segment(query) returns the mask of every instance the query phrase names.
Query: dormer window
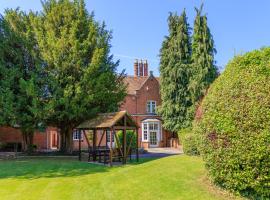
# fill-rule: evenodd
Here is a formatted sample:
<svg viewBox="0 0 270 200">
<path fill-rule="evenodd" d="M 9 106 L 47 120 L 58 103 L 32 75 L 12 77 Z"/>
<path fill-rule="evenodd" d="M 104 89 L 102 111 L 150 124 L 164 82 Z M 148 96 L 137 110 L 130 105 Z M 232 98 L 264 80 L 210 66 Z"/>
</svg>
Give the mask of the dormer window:
<svg viewBox="0 0 270 200">
<path fill-rule="evenodd" d="M 147 113 L 156 113 L 156 101 L 148 101 L 147 104 Z"/>
</svg>

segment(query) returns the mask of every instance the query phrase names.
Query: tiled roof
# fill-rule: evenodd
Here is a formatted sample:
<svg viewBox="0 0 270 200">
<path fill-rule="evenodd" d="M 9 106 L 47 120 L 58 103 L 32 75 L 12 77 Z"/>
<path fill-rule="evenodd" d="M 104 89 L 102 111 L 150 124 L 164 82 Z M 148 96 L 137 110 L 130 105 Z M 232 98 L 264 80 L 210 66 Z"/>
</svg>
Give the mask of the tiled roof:
<svg viewBox="0 0 270 200">
<path fill-rule="evenodd" d="M 127 93 L 130 94 L 135 94 L 136 90 L 139 90 L 145 82 L 149 77 L 150 76 L 146 77 L 144 77 L 140 76 L 142 77 L 132 76 L 127 76 L 124 80 L 125 84 L 127 84 Z M 154 77 L 158 82 L 159 82 L 159 77 Z"/>
</svg>

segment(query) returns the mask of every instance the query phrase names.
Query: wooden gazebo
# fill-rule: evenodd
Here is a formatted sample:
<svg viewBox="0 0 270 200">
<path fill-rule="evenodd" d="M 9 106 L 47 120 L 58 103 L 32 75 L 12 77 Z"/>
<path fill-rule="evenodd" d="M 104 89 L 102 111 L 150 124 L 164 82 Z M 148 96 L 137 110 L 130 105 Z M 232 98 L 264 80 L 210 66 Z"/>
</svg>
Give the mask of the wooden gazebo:
<svg viewBox="0 0 270 200">
<path fill-rule="evenodd" d="M 79 159 L 80 161 L 82 156 L 81 139 L 81 133 L 83 133 L 86 139 L 88 146 L 88 162 L 92 157 L 93 162 L 97 162 L 97 157 L 99 158 L 98 161 L 101 162 L 101 157 L 103 157 L 104 164 L 108 162 L 111 167 L 113 164 L 113 162 L 116 158 L 124 164 L 126 164 L 128 156 L 132 154 L 132 142 L 136 137 L 136 160 L 139 161 L 138 144 L 138 125 L 126 111 L 121 111 L 119 112 L 98 114 L 95 118 L 86 121 L 81 124 L 76 128 L 79 132 Z M 91 143 L 86 135 L 86 131 L 90 131 L 92 135 L 92 141 Z M 131 130 L 133 134 L 128 142 L 127 139 L 127 130 Z M 120 142 L 119 137 L 116 131 L 122 131 L 122 142 Z M 112 139 L 114 137 L 116 142 L 116 146 L 113 146 Z M 107 142 L 108 135 L 111 141 Z M 105 134 L 107 136 L 104 138 Z M 102 141 L 104 142 L 102 146 Z M 104 144 L 105 139 L 105 146 Z"/>
</svg>

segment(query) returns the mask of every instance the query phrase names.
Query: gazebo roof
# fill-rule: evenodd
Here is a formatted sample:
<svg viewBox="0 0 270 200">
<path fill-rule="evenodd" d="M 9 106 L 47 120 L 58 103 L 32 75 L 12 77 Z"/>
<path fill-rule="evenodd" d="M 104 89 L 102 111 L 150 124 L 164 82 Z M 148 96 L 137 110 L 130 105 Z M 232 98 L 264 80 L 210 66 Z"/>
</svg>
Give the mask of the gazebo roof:
<svg viewBox="0 0 270 200">
<path fill-rule="evenodd" d="M 105 113 L 99 114 L 94 118 L 86 121 L 80 124 L 77 128 L 78 129 L 102 129 L 111 128 L 114 126 L 124 126 L 124 119 L 126 116 L 126 126 L 131 127 L 137 128 L 138 126 L 134 120 L 132 118 L 127 112 L 128 111 L 118 111 L 120 112 L 109 113 Z"/>
</svg>

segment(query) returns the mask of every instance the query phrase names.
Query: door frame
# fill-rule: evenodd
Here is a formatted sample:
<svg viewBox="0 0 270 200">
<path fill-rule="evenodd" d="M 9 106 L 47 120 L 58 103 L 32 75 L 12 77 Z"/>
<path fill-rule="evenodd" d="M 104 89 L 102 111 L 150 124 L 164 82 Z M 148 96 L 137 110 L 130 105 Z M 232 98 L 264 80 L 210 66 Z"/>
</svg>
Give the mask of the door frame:
<svg viewBox="0 0 270 200">
<path fill-rule="evenodd" d="M 50 142 L 51 146 L 50 144 L 51 149 L 55 150 L 59 148 L 59 136 L 57 131 L 50 131 Z M 53 146 L 53 142 L 54 138 L 56 141 L 56 146 Z"/>
<path fill-rule="evenodd" d="M 161 140 L 162 142 L 162 129 L 161 122 L 160 120 L 155 118 L 156 119 L 146 119 L 142 121 L 141 120 L 142 126 L 142 142 L 147 142 L 148 144 L 148 148 L 152 148 L 159 147 L 160 143 Z M 156 137 L 157 143 L 156 145 L 151 145 L 150 142 L 150 132 L 154 132 L 156 133 Z M 153 124 L 153 128 L 154 126 L 154 124 L 157 124 L 157 129 L 154 129 L 154 128 L 151 131 L 149 127 L 150 124 Z M 147 133 L 147 138 L 146 135 L 146 131 Z"/>
<path fill-rule="evenodd" d="M 159 146 L 159 142 L 158 138 L 159 130 L 149 130 L 149 146 L 150 148 L 154 148 Z M 154 145 L 155 144 L 151 144 L 151 133 L 155 133 L 156 135 L 156 144 Z"/>
</svg>

